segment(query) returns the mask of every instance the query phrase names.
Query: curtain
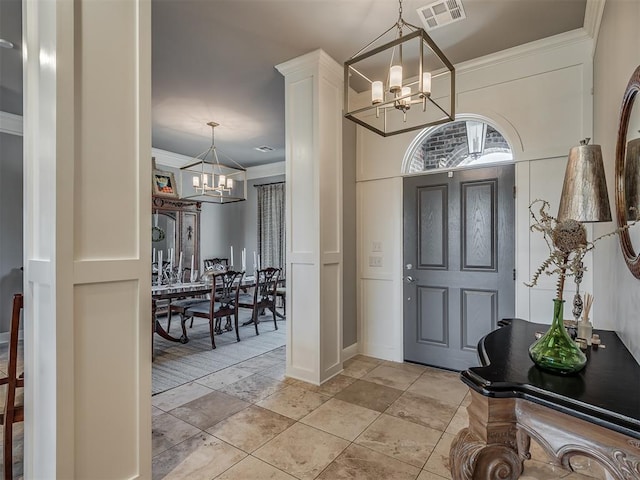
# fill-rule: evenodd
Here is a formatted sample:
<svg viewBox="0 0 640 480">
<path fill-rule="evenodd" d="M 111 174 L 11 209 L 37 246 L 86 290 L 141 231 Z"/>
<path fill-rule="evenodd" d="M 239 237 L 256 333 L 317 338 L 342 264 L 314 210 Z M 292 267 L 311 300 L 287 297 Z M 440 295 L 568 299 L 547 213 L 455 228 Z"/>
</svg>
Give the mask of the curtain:
<svg viewBox="0 0 640 480">
<path fill-rule="evenodd" d="M 261 262 L 261 268 L 268 267 L 285 268 L 285 182 L 257 186 L 258 192 L 258 246 Z"/>
</svg>

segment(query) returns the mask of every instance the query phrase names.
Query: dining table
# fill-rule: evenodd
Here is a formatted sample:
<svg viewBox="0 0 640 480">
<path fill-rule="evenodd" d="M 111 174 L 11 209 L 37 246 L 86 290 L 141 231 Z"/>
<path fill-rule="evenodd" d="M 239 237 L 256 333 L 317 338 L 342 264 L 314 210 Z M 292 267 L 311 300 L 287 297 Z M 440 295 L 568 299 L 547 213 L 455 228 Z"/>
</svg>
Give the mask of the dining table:
<svg viewBox="0 0 640 480">
<path fill-rule="evenodd" d="M 168 311 L 169 313 L 171 300 L 198 297 L 203 297 L 211 293 L 212 284 L 204 281 L 198 281 L 189 283 L 176 283 L 169 285 L 165 284 L 161 285 L 153 284 L 151 289 L 152 297 L 152 318 L 153 332 L 170 342 L 183 343 L 182 338 L 172 336 L 164 328 L 157 318 L 157 302 L 163 300 L 169 300 Z M 255 286 L 255 277 L 252 275 L 242 277 L 241 288 L 246 289 Z M 152 352 L 154 349 L 154 343 L 152 334 Z"/>
</svg>

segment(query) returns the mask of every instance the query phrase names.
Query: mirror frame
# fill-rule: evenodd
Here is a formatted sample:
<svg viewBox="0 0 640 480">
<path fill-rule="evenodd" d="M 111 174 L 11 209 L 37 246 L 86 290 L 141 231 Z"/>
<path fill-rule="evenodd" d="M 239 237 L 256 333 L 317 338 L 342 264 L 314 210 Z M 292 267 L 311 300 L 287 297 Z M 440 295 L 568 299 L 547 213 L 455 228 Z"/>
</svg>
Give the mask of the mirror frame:
<svg viewBox="0 0 640 480">
<path fill-rule="evenodd" d="M 624 259 L 630 271 L 636 278 L 640 279 L 640 253 L 636 254 L 632 244 L 627 226 L 627 218 L 625 192 L 625 176 L 624 178 L 627 140 L 627 132 L 634 102 L 640 91 L 640 66 L 638 66 L 632 75 L 627 85 L 623 98 L 620 116 L 616 148 L 615 167 L 615 193 L 616 215 L 618 228 L 624 228 L 619 234 L 621 248 Z"/>
</svg>

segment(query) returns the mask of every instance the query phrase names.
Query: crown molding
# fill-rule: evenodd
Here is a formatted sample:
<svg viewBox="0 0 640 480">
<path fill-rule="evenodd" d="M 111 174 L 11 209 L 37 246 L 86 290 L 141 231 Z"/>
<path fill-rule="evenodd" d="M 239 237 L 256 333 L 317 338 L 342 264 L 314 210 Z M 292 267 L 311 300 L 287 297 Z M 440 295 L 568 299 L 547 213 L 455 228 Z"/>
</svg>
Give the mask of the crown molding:
<svg viewBox="0 0 640 480">
<path fill-rule="evenodd" d="M 285 175 L 285 161 L 267 164 L 247 168 L 247 180 L 251 180 L 255 179 L 268 177 L 281 175 Z"/>
<path fill-rule="evenodd" d="M 14 114 L 2 111 L 0 111 L 0 132 L 19 136 L 23 136 L 23 117 L 19 115 Z"/>
<path fill-rule="evenodd" d="M 457 75 L 469 72 L 497 64 L 522 58 L 543 52 L 555 50 L 564 47 L 585 42 L 590 42 L 592 39 L 583 27 L 573 30 L 517 46 L 491 54 L 464 62 L 455 65 Z"/>
<path fill-rule="evenodd" d="M 314 68 L 319 65 L 334 75 L 341 78 L 343 75 L 343 66 L 340 64 L 322 49 L 318 49 L 308 53 L 279 64 L 274 67 L 284 76 Z"/>
<path fill-rule="evenodd" d="M 606 0 L 587 0 L 586 5 L 584 22 L 583 27 L 586 32 L 593 40 L 593 44 L 592 53 L 595 54 L 595 49 L 604 10 Z"/>
<path fill-rule="evenodd" d="M 152 147 L 152 155 L 155 159 L 156 165 L 161 165 L 178 169 L 185 165 L 192 162 L 193 158 L 180 154 Z"/>
</svg>

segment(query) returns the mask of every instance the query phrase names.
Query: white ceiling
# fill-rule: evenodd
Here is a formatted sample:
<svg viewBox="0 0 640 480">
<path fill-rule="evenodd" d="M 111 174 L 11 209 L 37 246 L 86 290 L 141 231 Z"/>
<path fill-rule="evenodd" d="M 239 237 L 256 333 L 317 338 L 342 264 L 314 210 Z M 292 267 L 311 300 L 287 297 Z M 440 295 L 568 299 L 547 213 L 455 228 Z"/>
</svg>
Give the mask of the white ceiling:
<svg viewBox="0 0 640 480">
<path fill-rule="evenodd" d="M 274 67 L 278 64 L 321 47 L 340 64 L 393 24 L 397 20 L 398 6 L 397 0 L 152 0 L 152 95 L 153 147 L 193 157 L 207 149 L 210 143 L 209 120 L 222 124 L 216 130 L 216 143 L 220 151 L 247 167 L 284 160 L 284 80 Z M 582 27 L 587 0 L 462 0 L 467 19 L 432 31 L 430 35 L 454 64 L 560 33 Z M 17 48 L 12 50 L 0 49 L 0 109 L 21 115 L 21 61 L 20 0 L 0 0 L 0 36 L 16 43 Z M 433 0 L 403 0 L 404 19 L 410 23 L 421 26 L 416 10 Z M 254 147 L 268 145 L 276 149 L 269 153 L 257 152 Z"/>
</svg>

